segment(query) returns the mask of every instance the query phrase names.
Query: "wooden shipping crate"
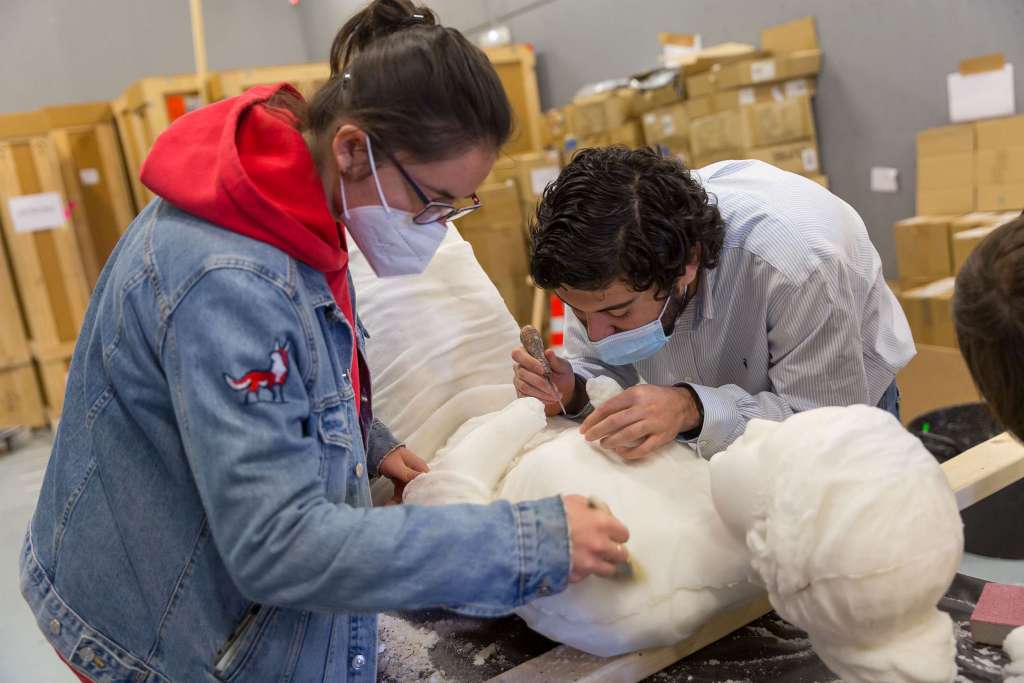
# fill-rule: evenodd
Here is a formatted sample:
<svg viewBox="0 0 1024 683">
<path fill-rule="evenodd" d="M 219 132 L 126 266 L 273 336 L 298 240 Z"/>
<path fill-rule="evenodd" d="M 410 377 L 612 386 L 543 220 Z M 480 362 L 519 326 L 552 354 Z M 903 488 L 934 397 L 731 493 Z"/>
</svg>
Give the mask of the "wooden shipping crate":
<svg viewBox="0 0 1024 683">
<path fill-rule="evenodd" d="M 287 82 L 293 85 L 308 101 L 315 93 L 330 77 L 330 66 L 326 62 L 316 63 L 227 70 L 211 74 L 209 81 L 209 89 L 211 102 L 239 95 L 250 88 L 261 85 L 268 85 Z"/>
<path fill-rule="evenodd" d="M 48 419 L 53 422 L 59 419 L 63 407 L 68 371 L 75 343 L 71 342 L 49 346 L 32 343 L 32 351 L 40 381 Z"/>
<path fill-rule="evenodd" d="M 21 426 L 38 427 L 46 426 L 47 422 L 36 374 L 31 361 L 0 367 L 0 428 Z"/>
<path fill-rule="evenodd" d="M 78 240 L 66 211 L 67 201 L 56 151 L 48 136 L 44 134 L 0 141 L 0 202 L 3 206 L 3 228 L 12 268 L 30 339 L 38 345 L 50 347 L 75 341 L 88 304 L 89 286 L 82 263 Z M 31 223 L 38 214 L 25 212 L 25 202 L 30 202 L 34 213 L 37 201 L 58 205 L 47 213 L 42 225 Z"/>
<path fill-rule="evenodd" d="M 191 74 L 175 76 L 147 78 L 137 81 L 127 88 L 122 95 L 111 102 L 117 124 L 136 207 L 140 210 L 155 196 L 139 180 L 142 165 L 157 136 L 179 117 L 201 106 L 202 100 L 202 88 L 197 75 Z"/>
<path fill-rule="evenodd" d="M 134 217 L 136 212 L 132 193 L 125 171 L 122 149 L 114 122 L 113 111 L 108 101 L 89 104 L 44 108 L 50 130 L 49 135 L 59 158 L 64 185 L 67 192 L 87 279 L 90 285 L 94 285 L 99 273 L 118 240 Z"/>
<path fill-rule="evenodd" d="M 508 142 L 502 150 L 507 154 L 517 154 L 542 149 L 546 123 L 541 108 L 535 68 L 536 60 L 532 46 L 523 44 L 483 49 L 498 74 L 512 107 L 514 119 L 514 129 Z"/>
</svg>

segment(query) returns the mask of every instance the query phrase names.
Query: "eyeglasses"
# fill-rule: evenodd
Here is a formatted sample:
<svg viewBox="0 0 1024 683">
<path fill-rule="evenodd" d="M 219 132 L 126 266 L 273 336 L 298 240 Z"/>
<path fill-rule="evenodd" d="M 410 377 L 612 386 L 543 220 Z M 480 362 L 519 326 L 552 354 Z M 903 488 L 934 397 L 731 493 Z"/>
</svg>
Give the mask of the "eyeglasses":
<svg viewBox="0 0 1024 683">
<path fill-rule="evenodd" d="M 475 192 L 470 197 L 473 203 L 472 205 L 460 207 L 444 202 L 430 200 L 426 194 L 412 178 L 404 168 L 386 148 L 378 144 L 377 148 L 382 150 L 391 163 L 395 166 L 404 179 L 415 192 L 420 201 L 424 203 L 424 208 L 414 215 L 413 222 L 422 225 L 438 222 L 453 221 L 480 208 L 482 203 Z"/>
</svg>

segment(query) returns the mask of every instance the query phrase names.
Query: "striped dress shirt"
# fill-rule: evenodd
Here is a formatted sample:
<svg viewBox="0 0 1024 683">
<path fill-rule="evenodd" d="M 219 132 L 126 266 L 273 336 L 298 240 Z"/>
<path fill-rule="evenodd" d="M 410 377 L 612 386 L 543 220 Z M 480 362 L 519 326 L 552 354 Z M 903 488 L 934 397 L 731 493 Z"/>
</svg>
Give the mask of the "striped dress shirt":
<svg viewBox="0 0 1024 683">
<path fill-rule="evenodd" d="M 585 378 L 606 374 L 627 387 L 643 382 L 666 386 L 687 383 L 703 403 L 704 419 L 700 434 L 691 442 L 702 456 L 711 457 L 740 436 L 751 418 L 781 420 L 794 413 L 822 406 L 876 405 L 899 371 L 915 355 L 915 348 L 904 313 L 883 278 L 880 259 L 858 214 L 851 206 L 815 182 L 758 161 L 725 161 L 693 172 L 718 206 L 727 228 L 718 267 L 701 271 L 698 291 L 681 312 L 666 346 L 652 357 L 624 367 L 602 364 L 584 329 L 571 310 L 566 309 L 566 353 L 576 373 Z"/>
</svg>

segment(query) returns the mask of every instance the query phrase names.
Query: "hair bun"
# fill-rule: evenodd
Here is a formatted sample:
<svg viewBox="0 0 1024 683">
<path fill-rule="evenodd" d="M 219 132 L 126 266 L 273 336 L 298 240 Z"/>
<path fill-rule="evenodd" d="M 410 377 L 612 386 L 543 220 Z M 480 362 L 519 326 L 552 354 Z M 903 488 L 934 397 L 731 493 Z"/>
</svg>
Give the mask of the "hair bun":
<svg viewBox="0 0 1024 683">
<path fill-rule="evenodd" d="M 366 7 L 355 15 L 344 25 L 336 38 L 331 51 L 331 63 L 332 73 L 335 77 L 343 70 L 353 56 L 377 40 L 400 31 L 420 26 L 438 26 L 437 17 L 430 8 L 423 6 L 416 6 L 409 0 L 373 0 Z"/>
</svg>

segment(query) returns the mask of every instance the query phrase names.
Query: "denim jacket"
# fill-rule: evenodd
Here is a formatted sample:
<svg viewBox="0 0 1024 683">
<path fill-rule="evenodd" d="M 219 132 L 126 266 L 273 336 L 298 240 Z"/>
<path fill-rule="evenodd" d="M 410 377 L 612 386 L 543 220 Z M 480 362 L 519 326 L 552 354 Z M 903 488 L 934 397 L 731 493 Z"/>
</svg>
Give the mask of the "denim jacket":
<svg viewBox="0 0 1024 683">
<path fill-rule="evenodd" d="M 561 499 L 471 506 L 370 508 L 369 479 L 397 442 L 385 426 L 375 421 L 363 440 L 348 371 L 353 342 L 362 344 L 365 332 L 354 333 L 332 298 L 323 275 L 270 246 L 204 222 L 158 199 L 142 212 L 119 243 L 96 288 L 71 364 L 63 415 L 36 510 L 21 555 L 21 589 L 45 635 L 60 654 L 94 681 L 375 681 L 377 611 L 445 606 L 470 615 L 495 616 L 567 586 L 569 565 L 567 526 Z"/>
</svg>

